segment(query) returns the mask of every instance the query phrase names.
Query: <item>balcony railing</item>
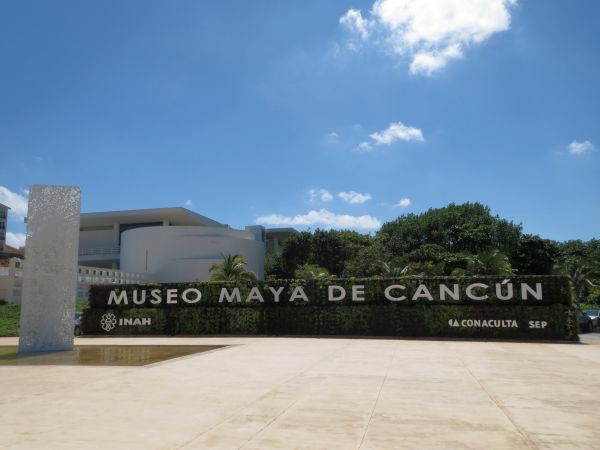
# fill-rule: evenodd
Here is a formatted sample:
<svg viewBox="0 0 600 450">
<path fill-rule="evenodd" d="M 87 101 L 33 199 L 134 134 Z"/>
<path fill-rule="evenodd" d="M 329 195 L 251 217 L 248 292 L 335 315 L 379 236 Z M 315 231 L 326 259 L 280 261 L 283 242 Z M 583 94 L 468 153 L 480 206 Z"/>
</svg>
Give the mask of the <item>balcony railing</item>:
<svg viewBox="0 0 600 450">
<path fill-rule="evenodd" d="M 79 248 L 79 256 L 85 256 L 106 255 L 113 255 L 118 256 L 120 253 L 120 247 L 91 247 L 89 248 Z"/>
</svg>

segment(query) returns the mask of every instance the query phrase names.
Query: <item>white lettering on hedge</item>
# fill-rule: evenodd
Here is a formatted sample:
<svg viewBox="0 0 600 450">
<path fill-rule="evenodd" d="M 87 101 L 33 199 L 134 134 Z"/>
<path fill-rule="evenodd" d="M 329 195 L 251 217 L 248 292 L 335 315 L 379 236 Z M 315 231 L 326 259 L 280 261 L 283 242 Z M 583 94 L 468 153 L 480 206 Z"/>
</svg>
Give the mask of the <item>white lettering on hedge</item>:
<svg viewBox="0 0 600 450">
<path fill-rule="evenodd" d="M 365 295 L 364 289 L 364 285 L 353 285 L 352 288 L 352 301 L 363 301 L 365 300 L 364 293 Z"/>
<path fill-rule="evenodd" d="M 257 287 L 253 287 L 250 291 L 246 299 L 246 302 L 251 302 L 249 301 L 257 300 L 261 302 L 261 303 L 265 301 L 262 295 Z"/>
<path fill-rule="evenodd" d="M 231 295 L 229 292 L 227 288 L 222 288 L 220 293 L 219 302 L 220 303 L 221 303 L 225 300 L 228 302 L 232 302 L 236 300 L 241 303 L 241 298 L 240 291 L 238 287 L 237 287 L 233 289 Z"/>
<path fill-rule="evenodd" d="M 136 290 L 134 291 L 133 292 L 133 296 L 132 300 L 134 304 L 138 305 L 142 305 L 145 303 L 146 299 L 146 291 L 144 290 L 141 291 L 141 295 L 139 297 L 141 298 L 138 298 L 138 291 Z"/>
<path fill-rule="evenodd" d="M 468 298 L 478 301 L 485 300 L 488 298 L 488 295 L 484 295 L 478 296 L 473 293 L 473 290 L 477 288 L 483 289 L 487 289 L 489 287 L 485 284 L 481 283 L 473 283 L 466 288 L 466 294 Z"/>
<path fill-rule="evenodd" d="M 514 294 L 513 289 L 513 284 L 511 283 L 496 283 L 496 297 L 500 300 L 508 300 L 512 299 Z M 506 295 L 503 295 L 503 287 L 506 287 Z"/>
<path fill-rule="evenodd" d="M 344 299 L 346 295 L 346 290 L 341 286 L 334 285 L 330 285 L 329 287 L 328 285 L 328 300 L 331 301 L 339 301 Z M 335 290 L 339 291 L 338 292 L 338 296 L 334 295 L 335 294 Z"/>
<path fill-rule="evenodd" d="M 196 303 L 201 300 L 202 296 L 202 294 L 200 290 L 194 288 L 191 288 L 184 290 L 182 294 L 182 300 L 188 304 L 192 304 Z M 189 293 L 194 293 L 195 297 L 193 300 L 188 297 Z"/>
<path fill-rule="evenodd" d="M 393 301 L 401 301 L 406 300 L 406 296 L 403 295 L 399 297 L 396 297 L 391 295 L 391 291 L 394 289 L 398 289 L 405 290 L 405 286 L 401 285 L 391 285 L 386 288 L 384 292 L 384 295 L 388 300 Z"/>
<path fill-rule="evenodd" d="M 119 305 L 123 303 L 124 305 L 128 305 L 127 291 L 122 291 L 118 294 L 114 290 L 112 291 L 111 291 L 109 296 L 108 305 L 113 305 L 111 304 Z"/>
<path fill-rule="evenodd" d="M 147 326 L 151 325 L 151 318 L 120 318 L 118 322 L 119 326 Z"/>
<path fill-rule="evenodd" d="M 423 297 L 430 301 L 434 300 L 426 285 L 422 284 L 420 284 L 416 290 L 412 298 L 413 301 L 417 300 Z"/>
<path fill-rule="evenodd" d="M 166 303 L 169 304 L 177 304 L 177 300 L 178 290 L 176 289 L 166 289 L 167 297 Z"/>
<path fill-rule="evenodd" d="M 450 285 L 441 284 L 434 286 L 421 283 L 408 287 L 401 284 L 392 284 L 385 287 L 384 292 L 385 299 L 392 302 L 404 301 L 410 298 L 414 301 L 438 301 L 453 300 L 458 301 L 465 298 L 478 301 L 484 301 L 489 299 L 505 301 L 515 298 L 515 294 L 520 294 L 520 299 L 525 300 L 532 299 L 543 300 L 543 285 L 539 282 L 534 284 L 520 283 L 520 287 L 508 280 L 487 283 L 477 282 L 462 287 L 459 283 Z M 155 305 L 167 304 L 174 305 L 179 303 L 196 304 L 204 298 L 201 289 L 188 287 L 184 285 L 180 288 L 174 288 L 168 285 L 163 289 L 157 288 L 149 290 L 144 289 L 130 290 L 119 288 L 110 291 L 107 306 L 129 306 L 131 301 L 135 306 L 142 306 L 148 303 Z M 276 288 L 263 285 L 248 288 L 242 287 L 220 288 L 218 303 L 242 302 L 241 289 L 243 289 L 246 302 L 263 303 L 267 301 L 277 303 L 282 302 L 281 295 L 291 289 L 291 295 L 285 300 L 289 302 L 300 301 L 309 302 L 310 300 L 302 286 L 280 286 Z M 320 296 L 324 289 L 327 289 L 326 295 L 329 302 L 339 302 L 349 298 L 354 302 L 363 302 L 374 297 L 373 292 L 378 292 L 384 286 L 378 287 L 376 291 L 369 292 L 368 285 L 357 284 L 346 286 L 336 285 L 318 286 L 315 294 Z M 210 297 L 210 301 L 217 300 Z"/>
<path fill-rule="evenodd" d="M 446 300 L 446 294 L 454 300 L 460 300 L 459 285 L 454 283 L 451 291 L 446 285 L 442 284 L 440 286 L 440 300 Z"/>
<path fill-rule="evenodd" d="M 283 285 L 282 287 L 280 287 L 276 290 L 272 287 L 270 287 L 268 288 L 273 295 L 274 299 L 274 302 L 278 303 L 279 302 L 279 298 L 281 293 L 284 289 Z"/>
<path fill-rule="evenodd" d="M 162 302 L 161 291 L 160 289 L 153 289 L 152 291 L 151 289 L 151 294 L 152 300 L 150 300 L 150 303 L 153 304 L 159 304 Z"/>
<path fill-rule="evenodd" d="M 466 319 L 460 320 L 454 319 L 450 319 L 447 324 L 451 327 L 478 328 L 518 328 L 518 324 L 516 320 L 506 319 Z"/>
<path fill-rule="evenodd" d="M 542 300 L 542 287 L 541 283 L 536 283 L 535 286 L 535 290 L 530 287 L 527 283 L 522 283 L 521 286 L 521 296 L 524 301 L 528 298 L 528 293 L 529 293 L 537 300 Z"/>
<path fill-rule="evenodd" d="M 291 296 L 289 301 L 292 302 L 298 299 L 308 302 L 309 300 L 305 293 L 304 289 L 300 286 L 297 286 L 294 290 Z"/>
</svg>

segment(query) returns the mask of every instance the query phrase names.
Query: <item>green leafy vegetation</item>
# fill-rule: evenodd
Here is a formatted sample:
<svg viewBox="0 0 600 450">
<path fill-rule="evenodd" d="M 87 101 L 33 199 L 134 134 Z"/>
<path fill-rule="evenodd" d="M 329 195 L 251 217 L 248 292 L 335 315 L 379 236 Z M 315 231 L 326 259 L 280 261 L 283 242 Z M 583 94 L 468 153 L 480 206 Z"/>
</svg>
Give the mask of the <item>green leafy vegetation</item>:
<svg viewBox="0 0 600 450">
<path fill-rule="evenodd" d="M 100 328 L 100 322 L 104 309 L 91 309 L 84 314 L 84 329 L 87 334 L 112 335 L 290 335 L 406 336 L 469 337 L 508 339 L 577 339 L 577 332 L 573 321 L 561 305 L 551 305 L 539 307 L 519 306 L 508 308 L 504 306 L 485 307 L 480 305 L 462 306 L 439 305 L 435 307 L 424 305 L 401 306 L 396 304 L 358 304 L 327 306 L 322 305 L 288 306 L 267 306 L 258 308 L 251 306 L 230 307 L 162 308 L 143 308 L 117 312 L 130 317 L 152 318 L 152 326 L 142 327 L 117 327 L 107 333 Z M 472 328 L 462 327 L 452 328 L 447 324 L 450 319 L 460 320 L 473 317 L 487 318 L 493 320 L 515 320 L 524 325 L 517 328 Z M 546 321 L 549 325 L 543 329 L 527 329 L 528 321 Z"/>
<path fill-rule="evenodd" d="M 311 280 L 323 280 L 331 278 L 329 272 L 327 269 L 309 264 L 305 264 L 296 270 L 294 274 L 294 278 L 298 279 Z"/>
<path fill-rule="evenodd" d="M 19 323 L 20 311 L 20 304 L 6 304 L 4 305 L 0 305 L 0 336 L 18 336 Z"/>
<path fill-rule="evenodd" d="M 210 269 L 211 274 L 210 279 L 212 281 L 232 281 L 236 282 L 245 281 L 251 281 L 256 280 L 256 275 L 246 269 L 247 261 L 241 255 L 235 254 L 237 255 L 223 255 L 223 261 L 218 264 L 214 264 Z"/>
<path fill-rule="evenodd" d="M 0 305 L 0 336 L 18 336 L 21 304 L 15 303 L 13 304 L 8 304 Z M 88 307 L 89 303 L 86 301 L 76 301 L 76 311 L 82 311 Z"/>
<path fill-rule="evenodd" d="M 479 203 L 451 204 L 442 208 L 431 209 L 421 214 L 407 214 L 385 224 L 373 237 L 350 231 L 322 230 L 298 233 L 286 239 L 281 254 L 268 256 L 265 265 L 267 279 L 300 277 L 310 279 L 310 271 L 304 275 L 300 269 L 306 265 L 325 268 L 332 277 L 395 277 L 408 275 L 421 276 L 519 275 L 568 275 L 571 279 L 578 302 L 600 303 L 600 240 L 557 242 L 530 234 L 524 234 L 520 225 L 492 215 L 489 208 Z"/>
</svg>

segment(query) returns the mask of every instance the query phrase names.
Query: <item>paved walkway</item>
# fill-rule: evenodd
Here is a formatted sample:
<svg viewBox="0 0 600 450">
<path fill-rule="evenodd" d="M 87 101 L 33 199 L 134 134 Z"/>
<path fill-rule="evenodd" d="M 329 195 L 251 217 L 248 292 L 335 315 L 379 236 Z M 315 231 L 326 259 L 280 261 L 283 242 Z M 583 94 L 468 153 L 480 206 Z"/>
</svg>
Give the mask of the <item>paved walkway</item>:
<svg viewBox="0 0 600 450">
<path fill-rule="evenodd" d="M 144 367 L 0 366 L 0 448 L 87 449 L 105 448 L 116 449 L 332 449 L 475 448 L 479 449 L 548 448 L 600 448 L 600 340 L 590 336 L 587 345 L 443 341 L 282 338 L 79 338 L 79 344 L 232 344 L 227 348 Z M 0 338 L 0 345 L 16 344 L 15 338 Z"/>
</svg>

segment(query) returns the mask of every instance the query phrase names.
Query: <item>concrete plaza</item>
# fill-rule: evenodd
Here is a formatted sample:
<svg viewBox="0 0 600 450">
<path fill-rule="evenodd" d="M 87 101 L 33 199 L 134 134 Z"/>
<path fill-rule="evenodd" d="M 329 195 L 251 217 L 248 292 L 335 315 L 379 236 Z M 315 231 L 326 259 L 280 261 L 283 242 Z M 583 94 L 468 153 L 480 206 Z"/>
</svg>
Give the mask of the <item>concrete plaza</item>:
<svg viewBox="0 0 600 450">
<path fill-rule="evenodd" d="M 600 448 L 600 409 L 597 394 L 600 390 L 600 340 L 589 334 L 581 344 L 528 343 L 363 339 L 263 338 L 78 338 L 77 345 L 131 344 L 231 345 L 230 347 L 141 367 L 27 366 L 0 366 L 0 448 L 84 449 L 88 448 L 135 449 L 324 449 L 483 448 L 487 449 L 530 448 Z M 0 338 L 0 345 L 16 345 L 16 338 Z"/>
</svg>

